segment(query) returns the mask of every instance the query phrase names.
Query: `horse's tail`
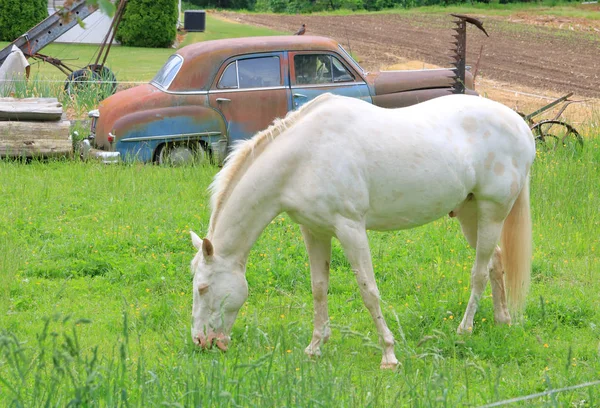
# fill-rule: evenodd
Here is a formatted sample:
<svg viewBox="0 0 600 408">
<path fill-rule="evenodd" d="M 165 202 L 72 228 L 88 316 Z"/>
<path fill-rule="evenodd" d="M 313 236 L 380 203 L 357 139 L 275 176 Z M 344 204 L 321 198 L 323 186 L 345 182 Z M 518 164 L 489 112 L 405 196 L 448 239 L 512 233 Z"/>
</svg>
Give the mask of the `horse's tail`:
<svg viewBox="0 0 600 408">
<path fill-rule="evenodd" d="M 505 273 L 505 278 L 509 307 L 512 313 L 519 315 L 522 311 L 525 303 L 525 299 L 529 286 L 531 270 L 532 246 L 532 233 L 530 209 L 529 188 L 529 176 L 526 181 L 513 206 L 504 223 L 501 238 L 501 253 L 502 263 Z"/>
</svg>

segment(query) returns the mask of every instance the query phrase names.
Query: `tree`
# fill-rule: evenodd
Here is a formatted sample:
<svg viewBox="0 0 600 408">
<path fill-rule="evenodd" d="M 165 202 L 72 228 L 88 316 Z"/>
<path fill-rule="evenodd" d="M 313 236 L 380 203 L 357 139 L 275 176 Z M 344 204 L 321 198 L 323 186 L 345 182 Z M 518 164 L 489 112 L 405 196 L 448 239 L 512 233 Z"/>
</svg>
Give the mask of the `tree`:
<svg viewBox="0 0 600 408">
<path fill-rule="evenodd" d="M 47 7 L 47 0 L 30 0 L 26 1 L 16 0 L 0 0 L 0 41 L 9 41 L 11 42 L 36 25 L 48 16 Z"/>
<path fill-rule="evenodd" d="M 124 45 L 142 47 L 152 47 L 154 48 L 171 46 L 176 39 L 178 15 L 178 0 L 129 0 L 125 9 L 119 29 L 116 35 L 116 39 Z"/>
</svg>

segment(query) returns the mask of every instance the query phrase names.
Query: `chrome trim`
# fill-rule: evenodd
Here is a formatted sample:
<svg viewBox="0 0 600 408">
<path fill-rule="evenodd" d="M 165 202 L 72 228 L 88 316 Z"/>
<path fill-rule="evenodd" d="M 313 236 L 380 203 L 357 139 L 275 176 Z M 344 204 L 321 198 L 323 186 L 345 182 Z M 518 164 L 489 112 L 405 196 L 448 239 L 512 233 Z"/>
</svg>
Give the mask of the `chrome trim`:
<svg viewBox="0 0 600 408">
<path fill-rule="evenodd" d="M 288 87 L 284 86 L 274 86 L 270 87 L 263 87 L 245 88 L 237 89 L 233 88 L 227 89 L 223 89 L 211 90 L 207 92 L 210 94 L 226 93 L 233 92 L 243 92 L 250 91 L 271 90 L 288 89 Z"/>
<path fill-rule="evenodd" d="M 167 94 L 180 95 L 207 95 L 209 91 L 174 91 L 166 90 L 153 81 L 149 84 L 155 87 L 161 91 L 167 93 Z"/>
<path fill-rule="evenodd" d="M 299 85 L 297 84 L 292 86 L 291 88 L 292 90 L 296 89 L 311 88 L 316 88 L 335 87 L 339 87 L 353 85 L 366 85 L 366 83 L 361 81 L 362 82 L 358 82 L 354 81 L 355 82 L 343 82 L 335 83 L 313 84 L 303 84 Z"/>
<path fill-rule="evenodd" d="M 80 155 L 82 159 L 86 160 L 92 158 L 96 159 L 100 159 L 104 163 L 110 164 L 118 162 L 120 157 L 120 152 L 111 152 L 99 150 L 93 148 L 88 140 L 82 140 L 79 145 Z"/>
<path fill-rule="evenodd" d="M 163 135 L 151 136 L 135 137 L 123 139 L 119 140 L 122 142 L 145 141 L 158 140 L 162 139 L 177 138 L 188 138 L 195 137 L 214 136 L 221 135 L 221 132 L 216 132 L 215 131 L 211 132 L 196 133 L 180 134 Z"/>
<path fill-rule="evenodd" d="M 361 72 L 365 77 L 368 73 L 368 72 L 362 68 L 356 60 L 351 56 L 349 52 L 345 50 L 343 46 L 340 44 L 338 44 L 339 49 L 346 55 L 347 59 L 348 60 L 356 67 L 354 68 L 358 68 L 359 72 Z"/>
<path fill-rule="evenodd" d="M 432 69 L 426 68 L 422 68 L 424 69 L 416 69 L 396 70 L 384 70 L 380 71 L 381 73 L 388 72 L 406 72 L 425 71 L 443 71 L 452 70 L 455 68 L 430 68 Z"/>
</svg>

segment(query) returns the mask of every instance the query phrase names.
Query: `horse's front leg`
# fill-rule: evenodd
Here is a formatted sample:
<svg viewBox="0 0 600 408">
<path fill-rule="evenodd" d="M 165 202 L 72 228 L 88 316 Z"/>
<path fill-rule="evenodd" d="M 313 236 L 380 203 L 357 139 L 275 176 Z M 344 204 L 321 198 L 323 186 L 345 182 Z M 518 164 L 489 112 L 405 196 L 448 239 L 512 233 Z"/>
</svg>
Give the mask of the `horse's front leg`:
<svg viewBox="0 0 600 408">
<path fill-rule="evenodd" d="M 377 328 L 383 350 L 383 355 L 381 363 L 381 368 L 394 368 L 399 364 L 394 352 L 394 338 L 386 323 L 381 310 L 379 293 L 375 279 L 368 240 L 366 229 L 363 224 L 349 220 L 343 220 L 340 224 L 336 226 L 336 234 L 342 246 L 355 274 L 363 301 L 370 313 L 374 321 Z"/>
<path fill-rule="evenodd" d="M 305 353 L 311 356 L 321 355 L 320 345 L 328 341 L 331 333 L 329 322 L 327 296 L 329 281 L 329 270 L 331 255 L 331 236 L 314 234 L 311 230 L 304 226 L 300 226 L 303 235 L 309 258 L 311 275 L 311 281 L 314 305 L 314 328 L 311 342 L 305 350 Z"/>
</svg>

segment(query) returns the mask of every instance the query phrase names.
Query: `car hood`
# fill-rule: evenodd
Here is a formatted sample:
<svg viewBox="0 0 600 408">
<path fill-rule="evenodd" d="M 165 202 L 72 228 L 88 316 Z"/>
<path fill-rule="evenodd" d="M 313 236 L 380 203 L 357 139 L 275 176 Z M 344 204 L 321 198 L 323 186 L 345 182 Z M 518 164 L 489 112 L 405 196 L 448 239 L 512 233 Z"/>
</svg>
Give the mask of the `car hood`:
<svg viewBox="0 0 600 408">
<path fill-rule="evenodd" d="M 374 92 L 373 103 L 379 106 L 389 108 L 395 108 L 408 106 L 422 101 L 452 93 L 452 87 L 454 83 L 454 71 L 451 69 L 427 69 L 423 70 L 383 71 L 370 74 L 369 82 L 372 84 Z M 473 93 L 473 82 L 472 75 L 467 71 L 466 78 L 466 86 L 469 90 L 468 93 Z"/>
<path fill-rule="evenodd" d="M 108 147 L 108 133 L 113 131 L 113 126 L 117 120 L 131 113 L 143 110 L 147 110 L 164 106 L 169 103 L 170 95 L 162 91 L 150 84 L 143 84 L 117 93 L 102 101 L 99 106 L 99 118 L 96 125 L 96 136 L 95 143 L 98 148 Z"/>
</svg>

